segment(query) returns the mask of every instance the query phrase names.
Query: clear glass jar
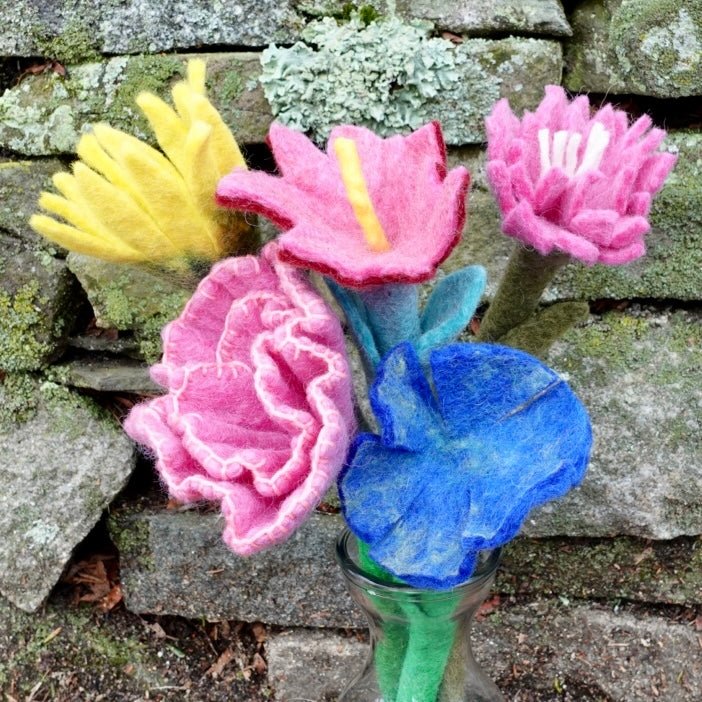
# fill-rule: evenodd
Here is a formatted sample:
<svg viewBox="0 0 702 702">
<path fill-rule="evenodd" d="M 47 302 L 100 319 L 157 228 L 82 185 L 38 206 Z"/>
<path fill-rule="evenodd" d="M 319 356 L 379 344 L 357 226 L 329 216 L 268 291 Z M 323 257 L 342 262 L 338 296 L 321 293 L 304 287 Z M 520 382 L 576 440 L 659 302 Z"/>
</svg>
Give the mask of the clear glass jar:
<svg viewBox="0 0 702 702">
<path fill-rule="evenodd" d="M 401 584 L 387 584 L 362 567 L 356 538 L 346 529 L 337 540 L 337 557 L 351 594 L 368 619 L 370 634 L 370 653 L 364 669 L 342 692 L 338 702 L 504 702 L 504 697 L 475 661 L 471 648 L 470 629 L 476 611 L 489 593 L 500 558 L 500 549 L 482 553 L 473 575 L 463 584 L 447 591 L 425 590 Z"/>
</svg>

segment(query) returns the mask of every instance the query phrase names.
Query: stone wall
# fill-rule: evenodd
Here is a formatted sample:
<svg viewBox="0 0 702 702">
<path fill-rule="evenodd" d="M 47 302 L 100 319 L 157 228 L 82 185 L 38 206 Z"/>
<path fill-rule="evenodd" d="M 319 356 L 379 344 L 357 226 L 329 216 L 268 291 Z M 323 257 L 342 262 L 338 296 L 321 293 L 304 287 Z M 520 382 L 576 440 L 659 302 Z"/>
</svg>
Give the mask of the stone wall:
<svg viewBox="0 0 702 702">
<path fill-rule="evenodd" d="M 158 329 L 183 306 L 183 292 L 137 269 L 114 266 L 58 250 L 29 231 L 27 220 L 50 174 L 69 164 L 77 141 L 89 122 L 102 121 L 146 137 L 132 98 L 143 88 L 165 95 L 193 53 L 207 56 L 209 92 L 241 143 L 256 157 L 274 116 L 323 140 L 333 123 L 360 121 L 384 133 L 406 131 L 434 118 L 443 122 L 452 161 L 466 163 L 474 176 L 466 236 L 444 269 L 479 261 L 488 268 L 493 292 L 511 243 L 499 234 L 498 216 L 483 175 L 483 120 L 495 100 L 505 95 L 517 110 L 536 106 L 548 82 L 610 100 L 636 113 L 648 110 L 661 125 L 673 127 L 664 147 L 680 155 L 678 166 L 654 205 L 648 257 L 623 268 L 569 266 L 549 289 L 549 300 L 580 299 L 592 302 L 592 321 L 572 331 L 553 351 L 549 362 L 568 377 L 591 410 L 597 439 L 594 459 L 584 484 L 569 497 L 532 515 L 521 538 L 507 552 L 502 591 L 546 596 L 620 598 L 657 603 L 702 605 L 700 557 L 702 526 L 702 217 L 702 6 L 698 0 L 570 0 L 494 0 L 490 2 L 387 0 L 349 14 L 349 4 L 331 0 L 187 1 L 0 0 L 3 22 L 0 32 L 0 323 L 0 465 L 5 535 L 0 561 L 0 592 L 18 606 L 32 611 L 47 597 L 73 550 L 124 485 L 136 463 L 135 452 L 106 408 L 116 399 L 154 391 L 145 364 L 158 356 Z M 165 497 L 156 494 L 145 511 L 121 500 L 112 510 L 111 528 L 122 557 L 122 574 L 127 606 L 138 612 L 168 612 L 193 617 L 258 619 L 286 626 L 354 626 L 360 624 L 338 584 L 330 580 L 331 541 L 339 520 L 319 515 L 287 549 L 242 562 L 223 550 L 215 517 L 165 511 Z M 528 574 L 554 568 L 558 576 L 533 578 Z"/>
</svg>

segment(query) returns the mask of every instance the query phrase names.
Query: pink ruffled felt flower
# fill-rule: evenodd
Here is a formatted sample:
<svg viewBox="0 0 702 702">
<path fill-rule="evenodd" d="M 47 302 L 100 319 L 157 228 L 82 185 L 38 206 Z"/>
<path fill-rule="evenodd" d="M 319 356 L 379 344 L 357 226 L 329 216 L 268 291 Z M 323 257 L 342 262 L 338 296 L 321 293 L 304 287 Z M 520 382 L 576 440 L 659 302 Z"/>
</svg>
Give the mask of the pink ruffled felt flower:
<svg viewBox="0 0 702 702">
<path fill-rule="evenodd" d="M 217 264 L 201 283 L 179 318 L 167 326 L 163 333 L 163 361 L 152 368 L 152 377 L 169 390 L 167 394 L 133 408 L 124 425 L 129 435 L 155 452 L 158 469 L 173 498 L 188 503 L 204 500 L 220 502 L 226 525 L 222 537 L 234 552 L 245 556 L 284 540 L 305 519 L 334 480 L 342 464 L 354 429 L 351 383 L 342 330 L 336 317 L 305 279 L 302 271 L 280 261 L 276 243 L 266 245 L 260 257 L 229 258 Z"/>
<path fill-rule="evenodd" d="M 396 136 L 384 139 L 361 127 L 341 126 L 331 132 L 326 154 L 302 134 L 276 123 L 271 126 L 269 140 L 281 177 L 238 169 L 221 179 L 217 191 L 218 203 L 238 210 L 258 212 L 274 221 L 283 231 L 279 238 L 281 258 L 294 264 L 316 270 L 349 287 L 360 287 L 393 282 L 418 282 L 428 280 L 459 241 L 465 219 L 465 199 L 469 181 L 469 173 L 461 166 L 447 173 L 445 148 L 439 124 L 434 121 L 406 137 Z"/>
<path fill-rule="evenodd" d="M 653 196 L 662 186 L 676 159 L 675 155 L 656 151 L 666 134 L 662 129 L 651 129 L 651 118 L 643 116 L 630 126 L 626 113 L 606 105 L 591 116 L 588 98 L 583 95 L 570 102 L 563 88 L 547 85 L 545 97 L 534 113 L 526 112 L 521 121 L 512 113 L 506 100 L 499 101 L 486 121 L 488 140 L 487 175 L 503 215 L 503 231 L 546 255 L 556 248 L 588 264 L 620 265 L 645 254 L 644 235 L 650 228 L 647 218 Z"/>
</svg>

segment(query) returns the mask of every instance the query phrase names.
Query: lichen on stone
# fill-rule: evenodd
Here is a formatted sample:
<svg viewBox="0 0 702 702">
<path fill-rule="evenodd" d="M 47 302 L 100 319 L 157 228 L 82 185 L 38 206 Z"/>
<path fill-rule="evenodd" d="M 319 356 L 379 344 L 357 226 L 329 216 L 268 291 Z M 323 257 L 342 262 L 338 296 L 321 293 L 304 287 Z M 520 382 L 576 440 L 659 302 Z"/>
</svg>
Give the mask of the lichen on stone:
<svg viewBox="0 0 702 702">
<path fill-rule="evenodd" d="M 289 48 L 272 46 L 263 52 L 261 60 L 263 71 L 260 80 L 275 116 L 287 125 L 310 133 L 319 141 L 324 140 L 333 126 L 345 122 L 364 125 L 382 135 L 410 131 L 433 119 L 442 119 L 447 142 L 481 141 L 482 137 L 482 118 L 500 94 L 499 67 L 505 57 L 490 57 L 483 51 L 484 61 L 474 59 L 465 45 L 457 46 L 445 39 L 432 36 L 432 24 L 416 21 L 406 23 L 392 17 L 365 24 L 359 13 L 354 13 L 346 23 L 328 17 L 310 23 L 302 33 L 302 40 Z M 469 49 L 488 49 L 487 45 L 476 47 L 474 39 Z M 494 71 L 486 69 L 485 61 L 493 63 Z"/>
<path fill-rule="evenodd" d="M 613 14 L 610 27 L 610 42 L 614 48 L 625 79 L 645 93 L 651 91 L 656 95 L 678 96 L 697 94 L 702 78 L 702 5 L 698 3 L 683 3 L 678 0 L 625 0 Z"/>
<path fill-rule="evenodd" d="M 40 284 L 36 281 L 31 281 L 22 286 L 13 295 L 5 290 L 0 290 L 0 357 L 3 370 L 13 372 L 35 369 L 41 367 L 46 357 L 51 351 L 51 345 L 44 337 L 44 328 L 45 316 L 42 310 L 49 301 L 41 295 Z"/>
</svg>

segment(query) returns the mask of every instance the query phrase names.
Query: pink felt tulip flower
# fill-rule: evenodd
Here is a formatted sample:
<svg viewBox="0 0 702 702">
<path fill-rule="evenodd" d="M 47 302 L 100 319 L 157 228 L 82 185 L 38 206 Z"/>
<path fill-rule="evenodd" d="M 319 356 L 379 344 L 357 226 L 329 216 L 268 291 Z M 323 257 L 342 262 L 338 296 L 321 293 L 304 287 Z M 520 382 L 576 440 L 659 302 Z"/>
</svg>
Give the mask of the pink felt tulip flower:
<svg viewBox="0 0 702 702">
<path fill-rule="evenodd" d="M 307 517 L 334 480 L 342 464 L 354 429 L 350 374 L 341 327 L 336 317 L 305 279 L 303 272 L 279 260 L 276 243 L 267 245 L 261 255 L 226 259 L 213 267 L 178 318 L 163 331 L 164 360 L 152 368 L 152 377 L 169 390 L 167 394 L 133 408 L 124 425 L 128 434 L 155 453 L 158 470 L 171 495 L 182 502 L 219 501 L 225 521 L 224 540 L 236 553 L 245 556 L 284 540 Z"/>
<path fill-rule="evenodd" d="M 630 126 L 626 113 L 606 105 L 591 116 L 588 98 L 583 95 L 570 102 L 563 88 L 547 85 L 545 97 L 534 113 L 526 112 L 520 121 L 513 113 L 505 99 L 498 102 L 487 120 L 488 148 L 487 175 L 502 213 L 503 231 L 545 255 L 554 250 L 565 252 L 587 264 L 601 263 L 618 266 L 645 254 L 644 235 L 650 228 L 647 218 L 653 196 L 662 186 L 676 159 L 674 155 L 657 150 L 666 134 L 662 129 L 651 129 L 651 118 L 643 116 Z"/>
<path fill-rule="evenodd" d="M 469 173 L 461 166 L 447 173 L 445 148 L 439 124 L 432 122 L 406 137 L 399 136 L 383 139 L 362 127 L 342 126 L 332 130 L 326 153 L 320 150 L 302 134 L 278 124 L 271 125 L 269 140 L 281 177 L 238 169 L 221 179 L 217 192 L 218 203 L 238 210 L 259 212 L 272 220 L 284 230 L 278 239 L 282 258 L 294 264 L 316 270 L 349 287 L 361 287 L 394 282 L 417 282 L 429 280 L 460 239 L 465 217 L 465 199 L 469 181 Z"/>
</svg>

